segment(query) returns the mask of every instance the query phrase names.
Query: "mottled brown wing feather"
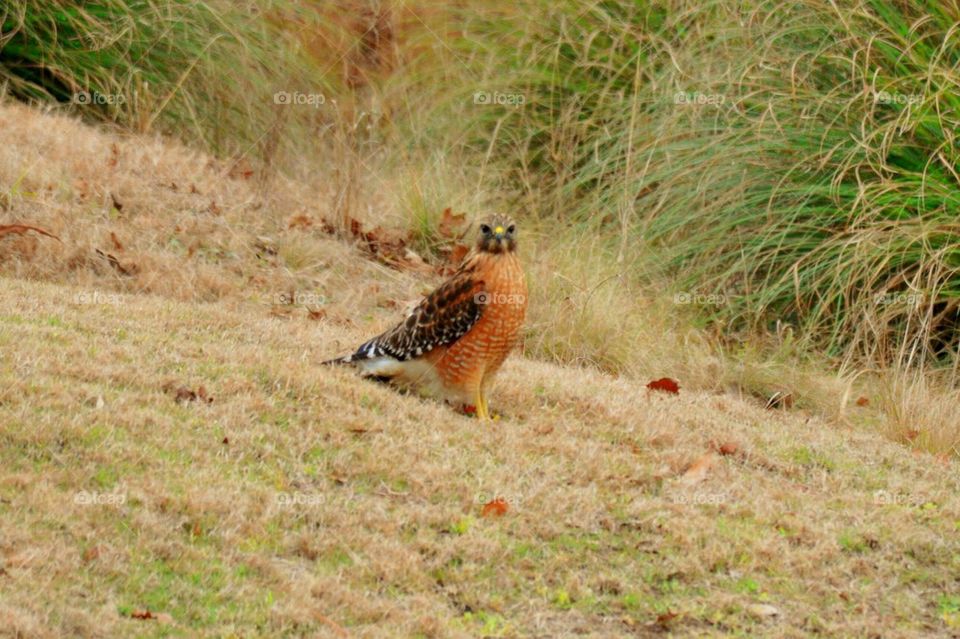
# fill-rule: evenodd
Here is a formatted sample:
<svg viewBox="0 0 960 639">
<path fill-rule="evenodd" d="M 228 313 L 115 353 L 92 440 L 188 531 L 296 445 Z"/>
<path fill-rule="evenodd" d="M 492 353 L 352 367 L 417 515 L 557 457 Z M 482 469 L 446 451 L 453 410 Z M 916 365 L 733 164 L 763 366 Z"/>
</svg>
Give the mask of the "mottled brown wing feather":
<svg viewBox="0 0 960 639">
<path fill-rule="evenodd" d="M 403 361 L 421 356 L 439 346 L 448 345 L 465 335 L 481 316 L 484 305 L 478 301 L 476 296 L 483 291 L 483 281 L 476 278 L 476 273 L 466 264 L 448 280 L 424 299 L 418 305 L 402 323 L 361 345 L 355 353 L 344 359 L 346 362 L 379 357 L 384 355 Z"/>
</svg>

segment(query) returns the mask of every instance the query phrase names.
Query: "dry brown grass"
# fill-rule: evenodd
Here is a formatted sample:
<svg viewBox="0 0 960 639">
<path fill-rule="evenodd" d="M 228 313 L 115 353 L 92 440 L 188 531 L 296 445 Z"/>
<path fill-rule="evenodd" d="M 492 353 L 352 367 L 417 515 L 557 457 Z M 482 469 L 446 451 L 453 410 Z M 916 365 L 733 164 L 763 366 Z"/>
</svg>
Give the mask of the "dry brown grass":
<svg viewBox="0 0 960 639">
<path fill-rule="evenodd" d="M 758 366 L 745 369 L 703 352 L 706 341 L 653 301 L 621 300 L 599 278 L 581 279 L 556 251 L 530 241 L 527 251 L 536 286 L 530 339 L 564 326 L 552 339 L 569 346 L 604 309 L 640 309 L 649 327 L 649 359 L 631 362 L 633 378 L 518 357 L 509 361 L 491 399 L 504 419 L 486 426 L 434 404 L 317 364 L 388 324 L 432 280 L 377 265 L 314 227 L 288 229 L 290 217 L 327 215 L 335 197 L 322 188 L 274 179 L 259 186 L 213 161 L 163 141 L 107 135 L 62 118 L 15 107 L 0 107 L 1 223 L 24 221 L 47 228 L 63 238 L 0 237 L 0 637 L 202 636 L 648 636 L 952 636 L 960 629 L 960 602 L 956 597 L 960 521 L 955 462 L 909 451 L 851 420 L 827 421 L 804 411 L 766 411 L 750 386 L 792 382 Z M 311 320 L 305 307 L 274 304 L 276 295 L 291 291 L 324 297 L 324 317 Z M 650 393 L 637 380 L 666 374 L 681 378 L 679 396 Z M 546 307 L 549 286 L 570 292 L 572 310 L 589 308 L 587 317 Z M 482 517 L 483 505 L 499 495 L 509 506 L 503 517 Z M 613 340 L 633 316 L 608 317 L 603 340 Z M 95 253 L 97 247 L 137 270 L 126 277 Z M 198 390 L 214 400 L 176 401 L 178 388 Z M 724 379 L 740 379 L 741 396 L 725 392 Z M 158 621 L 133 619 L 142 609 L 163 615 Z M 705 475 L 686 472 L 698 459 Z M 123 206 L 112 211 L 111 192 Z"/>
</svg>

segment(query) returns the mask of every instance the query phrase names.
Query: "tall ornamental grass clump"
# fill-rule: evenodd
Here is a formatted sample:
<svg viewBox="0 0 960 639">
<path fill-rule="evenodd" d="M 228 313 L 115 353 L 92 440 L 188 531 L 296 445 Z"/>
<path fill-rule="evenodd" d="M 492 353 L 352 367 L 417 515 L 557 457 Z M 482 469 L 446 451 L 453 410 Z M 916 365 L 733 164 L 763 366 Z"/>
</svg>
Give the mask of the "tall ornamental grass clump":
<svg viewBox="0 0 960 639">
<path fill-rule="evenodd" d="M 316 63 L 303 55 L 301 32 L 318 26 L 318 15 L 291 2 L 236 3 L 220 0 L 112 0 L 41 2 L 34 0 L 10 0 L 0 11 L 0 82 L 11 96 L 24 101 L 66 104 L 93 119 L 107 120 L 138 131 L 158 129 L 216 153 L 247 152 L 265 139 L 266 133 L 291 120 L 321 117 L 312 109 L 282 110 L 273 97 L 279 91 L 320 91 L 326 82 Z"/>
<path fill-rule="evenodd" d="M 610 256 L 622 269 L 670 283 L 694 302 L 708 300 L 700 311 L 731 333 L 790 328 L 809 347 L 862 360 L 908 363 L 956 362 L 960 292 L 960 168 L 955 138 L 960 120 L 958 7 L 955 3 L 870 1 L 839 3 L 805 0 L 787 5 L 771 2 L 543 2 L 531 0 L 520 9 L 470 17 L 456 65 L 470 68 L 455 103 L 456 140 L 502 170 L 504 189 L 523 209 L 567 221 L 572 228 L 606 237 Z M 524 105 L 475 108 L 463 95 L 492 88 L 524 95 Z"/>
</svg>

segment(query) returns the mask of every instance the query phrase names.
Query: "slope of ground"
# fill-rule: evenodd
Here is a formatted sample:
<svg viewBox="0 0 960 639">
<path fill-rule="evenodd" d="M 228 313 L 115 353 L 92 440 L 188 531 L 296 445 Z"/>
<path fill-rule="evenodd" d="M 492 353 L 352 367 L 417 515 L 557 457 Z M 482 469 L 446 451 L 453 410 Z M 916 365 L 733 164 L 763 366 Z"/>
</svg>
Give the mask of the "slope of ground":
<svg viewBox="0 0 960 639">
<path fill-rule="evenodd" d="M 651 392 L 634 381 L 518 358 L 509 361 L 491 399 L 503 419 L 486 425 L 434 403 L 358 379 L 349 371 L 318 366 L 393 320 L 437 276 L 386 269 L 297 216 L 316 217 L 315 192 L 296 184 L 263 185 L 234 169 L 159 140 L 125 139 L 18 106 L 0 108 L 0 223 L 31 222 L 58 234 L 62 243 L 30 233 L 0 238 L 0 637 L 227 636 L 697 636 L 956 636 L 960 631 L 960 509 L 955 462 L 909 451 L 865 429 L 838 426 L 796 411 L 769 411 L 760 403 L 723 394 Z M 277 301 L 291 291 L 309 293 L 294 306 Z"/>
<path fill-rule="evenodd" d="M 0 347 L 7 361 L 0 374 L 0 628 L 11 636 L 270 635 L 349 629 L 358 636 L 617 636 L 652 631 L 659 615 L 680 615 L 664 623 L 679 634 L 944 636 L 957 621 L 956 577 L 960 562 L 955 470 L 873 436 L 713 395 L 656 393 L 585 370 L 566 370 L 529 361 L 511 361 L 493 398 L 505 417 L 488 426 L 439 406 L 316 364 L 363 335 L 325 324 L 290 321 L 217 305 L 188 304 L 152 296 L 122 296 L 85 304 L 86 290 L 6 278 L 0 282 Z M 507 513 L 483 517 L 483 507 L 501 496 Z M 704 458 L 715 441 L 731 454 Z M 163 615 L 159 621 L 131 618 L 144 610 Z"/>
</svg>

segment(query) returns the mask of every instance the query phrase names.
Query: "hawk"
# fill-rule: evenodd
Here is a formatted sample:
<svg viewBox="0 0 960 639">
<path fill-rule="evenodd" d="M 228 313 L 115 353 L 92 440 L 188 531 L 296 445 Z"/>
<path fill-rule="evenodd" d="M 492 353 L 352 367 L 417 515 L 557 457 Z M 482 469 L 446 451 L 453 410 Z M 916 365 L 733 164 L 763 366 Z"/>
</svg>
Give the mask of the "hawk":
<svg viewBox="0 0 960 639">
<path fill-rule="evenodd" d="M 527 290 L 524 273 L 516 252 L 517 234 L 515 222 L 504 216 L 496 215 L 480 225 L 477 243 L 451 277 L 421 301 L 401 323 L 362 344 L 352 354 L 325 362 L 325 364 L 353 364 L 366 376 L 389 380 L 400 385 L 418 387 L 453 402 L 475 406 L 477 417 L 484 421 L 490 417 L 487 392 L 494 377 L 510 352 L 518 343 L 526 312 Z"/>
</svg>

